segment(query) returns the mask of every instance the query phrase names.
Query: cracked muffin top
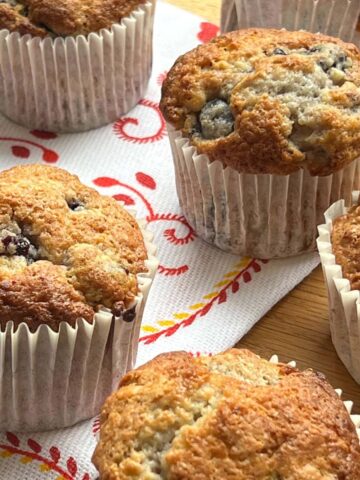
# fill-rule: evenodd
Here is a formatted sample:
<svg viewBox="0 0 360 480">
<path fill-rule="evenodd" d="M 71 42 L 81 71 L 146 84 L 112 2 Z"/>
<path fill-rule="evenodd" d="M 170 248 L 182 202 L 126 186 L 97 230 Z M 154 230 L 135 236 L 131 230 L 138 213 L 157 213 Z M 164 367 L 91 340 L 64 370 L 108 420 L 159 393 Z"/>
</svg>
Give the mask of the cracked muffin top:
<svg viewBox="0 0 360 480">
<path fill-rule="evenodd" d="M 100 439 L 93 457 L 93 462 L 99 471 L 101 480 L 166 480 L 332 480 L 337 479 L 356 480 L 360 479 L 360 448 L 356 430 L 341 400 L 322 376 L 309 370 L 302 372 L 283 364 L 273 364 L 245 350 L 232 350 L 212 357 L 194 358 L 183 351 L 161 355 L 149 363 L 125 376 L 118 391 L 110 396 L 102 409 Z"/>
<path fill-rule="evenodd" d="M 146 271 L 145 262 L 147 255 L 141 231 L 135 219 L 129 214 L 112 198 L 100 195 L 97 191 L 81 184 L 78 178 L 59 168 L 40 165 L 17 166 L 0 174 L 0 328 L 4 330 L 8 321 L 12 320 L 16 327 L 24 321 L 32 332 L 41 324 L 46 324 L 56 331 L 63 320 L 73 326 L 80 317 L 91 323 L 95 312 L 102 306 L 113 311 L 114 316 L 127 315 L 129 321 L 134 318 L 133 305 L 134 297 L 138 293 L 137 274 Z"/>
<path fill-rule="evenodd" d="M 332 236 L 332 249 L 336 259 L 336 263 L 342 267 L 343 276 L 349 280 L 352 289 L 356 290 L 360 290 L 360 204 L 350 208 L 347 214 L 337 218 L 333 221 L 331 238 Z"/>
<path fill-rule="evenodd" d="M 28 34 L 41 37 L 50 36 L 66 36 L 87 35 L 105 28 L 110 28 L 114 24 L 119 22 L 140 5 L 146 3 L 146 0 L 0 0 L 0 29 L 7 29 L 11 32 L 18 32 L 22 35 Z"/>
<path fill-rule="evenodd" d="M 206 153 L 211 161 L 219 160 L 225 165 L 245 173 L 288 174 L 305 168 L 313 175 L 328 175 L 342 168 L 360 155 L 360 51 L 354 46 L 332 37 L 304 32 L 289 32 L 284 30 L 250 29 L 226 34 L 200 46 L 179 58 L 170 71 L 163 85 L 161 107 L 166 120 L 190 140 L 199 153 Z"/>
</svg>

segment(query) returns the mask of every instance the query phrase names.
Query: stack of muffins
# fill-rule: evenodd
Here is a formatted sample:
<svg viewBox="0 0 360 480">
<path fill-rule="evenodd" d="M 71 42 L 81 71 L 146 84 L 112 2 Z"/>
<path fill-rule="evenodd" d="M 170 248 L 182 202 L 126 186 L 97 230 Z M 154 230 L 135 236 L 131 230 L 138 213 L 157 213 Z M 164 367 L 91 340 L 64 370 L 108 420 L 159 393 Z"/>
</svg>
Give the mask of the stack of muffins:
<svg viewBox="0 0 360 480">
<path fill-rule="evenodd" d="M 0 429 L 25 430 L 60 428 L 94 416 L 122 377 L 119 390 L 111 394 L 102 409 L 100 439 L 93 458 L 102 480 L 138 479 L 353 480 L 360 479 L 360 447 L 354 419 L 324 377 L 309 370 L 301 373 L 293 366 L 269 362 L 247 351 L 233 350 L 211 357 L 194 358 L 183 352 L 166 354 L 124 376 L 134 365 L 143 307 L 157 267 L 154 248 L 144 227 L 114 201 L 81 184 L 77 177 L 57 168 L 31 165 L 0 172 L 0 405 Z M 329 293 L 332 335 L 337 351 L 353 376 L 360 382 L 360 52 L 354 45 L 320 33 L 253 28 L 226 34 L 178 58 L 163 85 L 161 109 L 168 124 L 180 204 L 188 220 L 200 238 L 228 252 L 261 258 L 287 257 L 316 249 L 316 230 L 326 210 L 326 225 L 320 227 L 319 247 Z M 30 128 L 63 131 L 87 130 L 112 121 L 132 108 L 143 94 L 151 72 L 154 1 L 142 0 L 8 0 L 0 1 L 0 112 Z M 310 14 L 309 30 L 318 29 L 341 36 L 343 26 L 357 18 L 360 7 L 353 1 L 334 6 L 327 18 L 326 29 L 318 27 L 323 9 L 310 2 L 296 2 L 305 26 Z M 223 0 L 223 27 L 225 31 L 249 24 L 256 9 L 245 0 Z M 284 26 L 292 8 L 278 1 L 270 12 L 266 1 L 256 2 L 266 26 Z M 342 11 L 342 23 L 332 21 Z"/>
</svg>

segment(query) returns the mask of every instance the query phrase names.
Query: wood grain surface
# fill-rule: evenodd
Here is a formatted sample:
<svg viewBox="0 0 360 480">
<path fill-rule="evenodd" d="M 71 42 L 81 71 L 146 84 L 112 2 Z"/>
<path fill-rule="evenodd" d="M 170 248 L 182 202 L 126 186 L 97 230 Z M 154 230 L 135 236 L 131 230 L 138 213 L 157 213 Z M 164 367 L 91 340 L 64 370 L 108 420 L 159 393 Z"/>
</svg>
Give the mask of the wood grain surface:
<svg viewBox="0 0 360 480">
<path fill-rule="evenodd" d="M 337 356 L 331 341 L 328 320 L 327 301 L 321 268 L 319 266 L 315 271 L 273 308 L 236 346 L 240 348 L 248 348 L 266 358 L 276 353 L 282 361 L 296 360 L 299 368 L 312 368 L 325 374 L 332 385 L 343 390 L 343 398 L 354 400 L 354 413 L 360 413 L 360 387 L 351 377 Z M 166 0 L 170 3 L 190 11 L 218 24 L 220 20 L 220 10 L 221 0 Z"/>
</svg>

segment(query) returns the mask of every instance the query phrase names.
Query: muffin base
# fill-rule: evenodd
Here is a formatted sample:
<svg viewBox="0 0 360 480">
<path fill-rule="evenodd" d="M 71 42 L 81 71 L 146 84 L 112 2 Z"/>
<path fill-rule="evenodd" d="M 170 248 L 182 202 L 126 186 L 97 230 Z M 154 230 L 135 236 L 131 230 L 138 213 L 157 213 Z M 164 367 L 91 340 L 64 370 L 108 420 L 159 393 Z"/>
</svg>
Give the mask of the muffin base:
<svg viewBox="0 0 360 480">
<path fill-rule="evenodd" d="M 24 323 L 14 332 L 13 322 L 9 321 L 5 331 L 0 333 L 0 431 L 37 431 L 68 427 L 78 422 L 92 417 L 99 413 L 101 406 L 108 395 L 116 388 L 121 377 L 135 365 L 142 315 L 147 296 L 158 265 L 157 260 L 154 256 L 156 249 L 150 241 L 151 234 L 142 229 L 148 254 L 146 265 L 148 271 L 138 275 L 139 294 L 134 298 L 135 317 L 133 321 L 127 323 L 122 317 L 114 318 L 107 309 L 95 314 L 92 325 L 80 318 L 74 329 L 64 322 L 60 324 L 59 332 L 55 332 L 46 325 L 41 325 L 35 333 L 30 332 L 28 326 Z"/>
<path fill-rule="evenodd" d="M 315 33 L 319 32 L 332 36 L 338 37 L 345 41 L 350 42 L 354 40 L 357 21 L 360 13 L 360 3 L 356 0 L 341 1 L 331 0 L 274 0 L 270 2 L 266 0 L 222 0 L 221 21 L 221 32 L 225 33 L 233 30 L 258 27 L 267 28 L 284 28 L 288 30 L 306 30 Z"/>
<path fill-rule="evenodd" d="M 351 200 L 351 192 L 359 182 L 360 160 L 356 160 L 342 170 L 325 177 L 315 177 L 303 170 L 286 176 L 262 174 L 242 174 L 229 167 L 224 168 L 220 161 L 210 162 L 206 154 L 198 155 L 196 150 L 182 134 L 168 125 L 168 130 L 174 159 L 177 189 L 180 205 L 188 221 L 199 236 L 207 242 L 234 254 L 266 259 L 278 257 L 285 257 L 316 250 L 316 226 L 321 223 L 324 211 L 335 201 L 344 197 L 348 205 Z"/>
<path fill-rule="evenodd" d="M 85 37 L 47 38 L 43 39 L 11 33 L 6 30 L 0 31 L 0 112 L 15 122 L 32 129 L 62 132 L 72 132 L 89 130 L 114 121 L 134 107 L 146 90 L 152 67 L 152 42 L 153 22 L 155 5 L 152 0 L 134 11 L 119 24 L 113 25 L 110 30 L 105 29 Z"/>
<path fill-rule="evenodd" d="M 333 253 L 331 240 L 332 224 L 334 219 L 346 213 L 347 209 L 343 200 L 339 200 L 330 207 L 325 213 L 325 218 L 326 224 L 318 226 L 319 236 L 317 243 L 319 252 L 328 294 L 330 328 L 331 332 L 332 341 L 339 357 L 355 380 L 360 384 L 360 290 L 351 290 L 350 281 L 343 277 L 341 265 L 336 264 L 335 256 Z M 360 203 L 360 190 L 353 192 L 353 204 Z"/>
</svg>

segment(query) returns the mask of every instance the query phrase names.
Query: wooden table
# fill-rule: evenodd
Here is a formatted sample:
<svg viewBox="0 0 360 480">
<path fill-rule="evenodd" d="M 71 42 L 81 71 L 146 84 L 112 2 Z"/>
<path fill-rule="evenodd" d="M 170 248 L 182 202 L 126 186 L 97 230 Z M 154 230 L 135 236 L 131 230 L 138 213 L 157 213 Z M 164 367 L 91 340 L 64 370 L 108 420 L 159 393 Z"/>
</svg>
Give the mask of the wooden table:
<svg viewBox="0 0 360 480">
<path fill-rule="evenodd" d="M 354 400 L 354 413 L 360 413 L 360 388 L 349 374 L 337 356 L 331 341 L 328 321 L 327 302 L 321 268 L 319 267 L 273 308 L 236 346 L 240 348 L 248 348 L 267 358 L 274 353 L 278 354 L 281 361 L 296 360 L 300 368 L 311 368 L 323 372 L 334 387 L 344 390 L 343 398 Z M 210 21 L 219 24 L 221 0 L 166 0 L 170 3 L 200 15 Z"/>
</svg>

